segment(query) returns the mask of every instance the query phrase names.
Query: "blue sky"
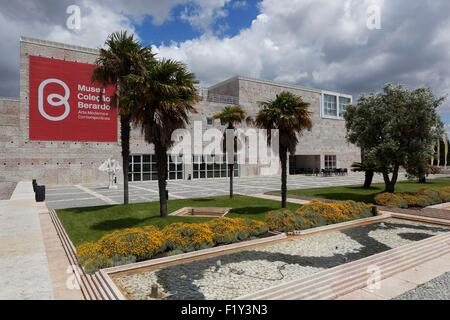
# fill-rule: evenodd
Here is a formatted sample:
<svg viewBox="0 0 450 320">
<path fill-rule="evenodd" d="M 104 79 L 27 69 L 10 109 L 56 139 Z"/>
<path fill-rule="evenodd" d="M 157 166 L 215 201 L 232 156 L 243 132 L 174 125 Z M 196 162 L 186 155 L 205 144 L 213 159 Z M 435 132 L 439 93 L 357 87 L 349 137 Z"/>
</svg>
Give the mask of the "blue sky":
<svg viewBox="0 0 450 320">
<path fill-rule="evenodd" d="M 175 6 L 171 12 L 171 18 L 161 24 L 155 24 L 154 17 L 150 16 L 146 16 L 142 23 L 136 25 L 136 30 L 145 45 L 149 44 L 159 46 L 163 44 L 169 44 L 172 42 L 180 42 L 199 37 L 205 32 L 182 18 L 184 12 L 191 12 L 197 9 L 190 3 Z M 258 5 L 261 1 L 253 0 L 245 1 L 230 1 L 223 6 L 224 16 L 218 16 L 213 22 L 210 27 L 211 32 L 216 36 L 220 38 L 236 36 L 242 29 L 250 27 L 251 23 L 259 13 Z"/>
</svg>

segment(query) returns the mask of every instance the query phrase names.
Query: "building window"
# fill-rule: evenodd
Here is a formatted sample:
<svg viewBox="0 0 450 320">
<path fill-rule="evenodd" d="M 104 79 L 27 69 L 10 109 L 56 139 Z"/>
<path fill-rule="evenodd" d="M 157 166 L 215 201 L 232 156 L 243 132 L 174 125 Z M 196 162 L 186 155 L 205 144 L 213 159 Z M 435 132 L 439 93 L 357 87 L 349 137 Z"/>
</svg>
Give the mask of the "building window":
<svg viewBox="0 0 450 320">
<path fill-rule="evenodd" d="M 339 116 L 342 117 L 343 117 L 346 111 L 347 107 L 347 106 L 351 104 L 351 99 L 346 97 L 339 97 Z"/>
<path fill-rule="evenodd" d="M 325 155 L 325 169 L 327 170 L 336 169 L 337 167 L 337 159 L 336 155 Z"/>
<path fill-rule="evenodd" d="M 207 117 L 207 125 L 211 126 L 215 123 L 214 122 L 213 118 L 209 117 Z"/>
<path fill-rule="evenodd" d="M 337 117 L 337 97 L 332 95 L 325 94 L 324 97 L 324 115 L 327 116 Z"/>
<path fill-rule="evenodd" d="M 220 156 L 206 155 L 203 156 L 195 155 L 193 157 L 193 179 L 216 178 L 225 178 L 229 176 L 229 171 L 228 166 L 226 162 L 226 155 L 222 155 L 222 162 Z M 239 165 L 237 161 L 237 155 L 235 155 L 234 174 L 235 177 L 239 177 L 240 171 Z"/>
<path fill-rule="evenodd" d="M 158 179 L 156 159 L 155 155 L 131 155 L 129 162 L 129 181 L 149 181 Z M 172 157 L 168 155 L 168 174 L 169 180 L 179 180 L 183 179 L 184 170 L 184 166 L 182 160 L 182 156 Z"/>
<path fill-rule="evenodd" d="M 349 96 L 338 94 L 339 93 L 334 94 L 330 92 L 326 92 L 328 93 L 323 93 L 322 100 L 322 116 L 326 118 L 328 117 L 331 118 L 342 119 L 345 113 L 347 108 L 352 102 L 352 98 Z"/>
</svg>

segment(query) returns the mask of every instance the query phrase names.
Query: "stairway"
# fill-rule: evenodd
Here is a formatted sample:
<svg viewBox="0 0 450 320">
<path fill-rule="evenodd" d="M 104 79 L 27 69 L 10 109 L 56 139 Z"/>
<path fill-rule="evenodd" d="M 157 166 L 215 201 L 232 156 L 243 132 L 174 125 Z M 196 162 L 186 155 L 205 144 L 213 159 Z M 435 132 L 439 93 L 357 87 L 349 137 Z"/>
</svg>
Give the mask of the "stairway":
<svg viewBox="0 0 450 320">
<path fill-rule="evenodd" d="M 50 210 L 49 214 L 57 232 L 59 238 L 62 244 L 70 264 L 75 267 L 73 271 L 81 290 L 85 300 L 118 300 L 120 299 L 114 292 L 100 272 L 96 272 L 95 274 L 89 274 L 85 273 L 78 260 L 76 250 L 64 229 L 55 211 L 54 210 Z"/>
<path fill-rule="evenodd" d="M 325 270 L 300 280 L 296 280 L 240 297 L 236 300 L 331 300 L 367 286 L 369 278 L 372 274 L 368 271 L 372 268 L 376 267 L 382 280 L 401 272 L 444 255 L 450 252 L 450 232 L 403 246 L 346 264 Z"/>
</svg>

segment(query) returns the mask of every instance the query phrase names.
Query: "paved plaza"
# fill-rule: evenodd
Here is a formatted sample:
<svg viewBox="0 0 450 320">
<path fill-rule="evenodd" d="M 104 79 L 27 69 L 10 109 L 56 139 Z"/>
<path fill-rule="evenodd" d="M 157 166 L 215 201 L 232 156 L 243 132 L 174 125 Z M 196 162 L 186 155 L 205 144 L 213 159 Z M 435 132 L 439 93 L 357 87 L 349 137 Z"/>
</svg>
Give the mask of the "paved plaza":
<svg viewBox="0 0 450 320">
<path fill-rule="evenodd" d="M 46 204 L 51 209 L 97 206 L 112 204 L 118 204 L 123 202 L 123 190 L 121 184 L 117 190 L 109 190 L 103 185 L 74 185 L 72 186 L 47 186 Z M 229 192 L 229 178 L 224 179 L 190 180 L 184 180 L 168 181 L 169 199 L 181 199 L 205 197 L 221 195 L 227 195 Z M 288 177 L 288 189 L 298 189 L 317 188 L 331 186 L 351 185 L 360 184 L 364 181 L 364 175 L 359 173 L 352 173 L 347 176 L 321 177 L 297 175 Z M 234 192 L 247 195 L 262 194 L 271 191 L 280 190 L 280 176 L 260 176 L 256 177 L 243 177 L 234 179 Z M 158 188 L 157 181 L 129 183 L 130 202 L 135 203 L 154 201 L 158 201 Z M 382 182 L 382 177 L 376 174 L 374 182 Z"/>
</svg>

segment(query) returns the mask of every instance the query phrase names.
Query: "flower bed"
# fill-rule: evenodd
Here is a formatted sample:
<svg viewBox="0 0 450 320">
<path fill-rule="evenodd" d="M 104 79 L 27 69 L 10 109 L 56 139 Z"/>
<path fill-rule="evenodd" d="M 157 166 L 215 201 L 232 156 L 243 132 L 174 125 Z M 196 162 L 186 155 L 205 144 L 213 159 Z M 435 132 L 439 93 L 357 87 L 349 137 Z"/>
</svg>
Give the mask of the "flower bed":
<svg viewBox="0 0 450 320">
<path fill-rule="evenodd" d="M 274 231 L 287 232 L 312 228 L 349 221 L 357 219 L 366 218 L 372 216 L 372 206 L 361 202 L 347 201 L 335 203 L 328 203 L 317 201 L 312 201 L 310 204 L 300 206 L 294 213 L 286 209 L 274 211 L 267 214 L 266 218 L 266 222 L 270 230 Z"/>
<path fill-rule="evenodd" d="M 434 189 L 427 189 L 425 188 L 416 193 L 383 193 L 376 196 L 375 199 L 376 203 L 380 205 L 390 207 L 405 208 L 422 208 L 434 205 L 443 203 L 450 202 L 450 187 L 444 187 L 446 188 Z"/>
<path fill-rule="evenodd" d="M 80 262 L 87 272 L 91 273 L 103 268 L 111 267 L 150 259 L 162 254 L 170 255 L 209 248 L 217 245 L 228 244 L 260 236 L 266 234 L 269 229 L 263 222 L 245 219 L 220 218 L 207 223 L 199 224 L 173 223 L 162 229 L 152 226 L 119 230 L 104 236 L 96 242 L 83 243 L 76 248 Z"/>
<path fill-rule="evenodd" d="M 300 206 L 295 212 L 286 209 L 269 212 L 264 222 L 247 219 L 241 219 L 221 218 L 212 220 L 206 223 L 187 224 L 183 223 L 173 223 L 161 229 L 153 226 L 120 230 L 104 236 L 98 241 L 94 243 L 85 243 L 78 246 L 77 250 L 80 262 L 87 272 L 94 272 L 99 269 L 146 260 L 165 255 L 171 255 L 209 248 L 216 246 L 229 244 L 263 236 L 269 231 L 288 232 L 344 222 L 372 216 L 372 205 L 350 201 L 335 203 L 327 203 L 314 201 L 309 204 Z"/>
</svg>

